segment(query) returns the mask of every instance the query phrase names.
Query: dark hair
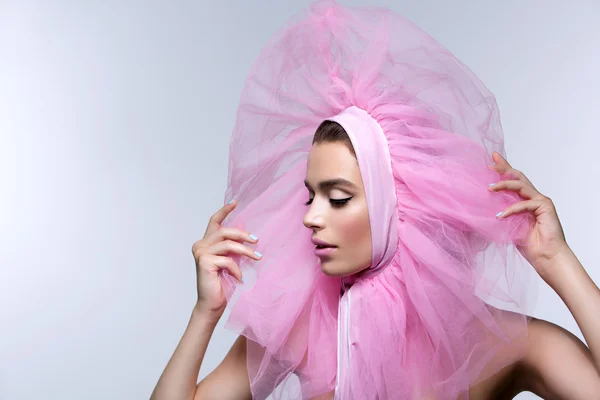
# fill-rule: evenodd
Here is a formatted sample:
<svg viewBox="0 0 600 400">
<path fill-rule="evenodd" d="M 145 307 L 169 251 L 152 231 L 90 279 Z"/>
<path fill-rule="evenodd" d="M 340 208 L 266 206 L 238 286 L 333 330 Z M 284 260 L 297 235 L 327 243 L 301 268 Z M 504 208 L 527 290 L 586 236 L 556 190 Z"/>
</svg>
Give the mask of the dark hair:
<svg viewBox="0 0 600 400">
<path fill-rule="evenodd" d="M 352 143 L 347 133 L 343 127 L 339 123 L 332 121 L 328 120 L 324 120 L 318 127 L 314 135 L 312 143 L 313 145 L 325 142 L 331 143 L 336 142 L 341 142 L 345 144 L 353 156 L 356 158 L 356 154 L 353 147 Z"/>
</svg>

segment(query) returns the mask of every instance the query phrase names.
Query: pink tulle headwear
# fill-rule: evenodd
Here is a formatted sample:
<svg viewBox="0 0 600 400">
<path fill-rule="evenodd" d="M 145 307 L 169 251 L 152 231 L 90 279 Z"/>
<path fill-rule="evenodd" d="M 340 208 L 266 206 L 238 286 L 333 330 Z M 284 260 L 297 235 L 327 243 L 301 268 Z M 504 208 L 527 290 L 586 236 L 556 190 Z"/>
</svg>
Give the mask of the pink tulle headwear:
<svg viewBox="0 0 600 400">
<path fill-rule="evenodd" d="M 536 296 L 534 271 L 517 250 L 534 221 L 527 213 L 498 220 L 495 213 L 520 200 L 514 192 L 488 192 L 488 184 L 504 178 L 488 168 L 493 150 L 506 157 L 499 112 L 494 96 L 464 64 L 428 34 L 404 17 L 382 7 L 345 7 L 331 0 L 319 0 L 293 18 L 270 39 L 251 68 L 244 85 L 230 144 L 229 175 L 225 200 L 237 199 L 238 205 L 222 224 L 255 233 L 260 239 L 253 247 L 264 255 L 260 262 L 232 254 L 244 274 L 244 285 L 221 271 L 230 313 L 225 327 L 247 337 L 247 365 L 253 399 L 294 399 L 331 398 L 347 400 L 378 399 L 468 399 L 469 388 L 522 357 L 526 345 L 527 327 Z M 363 272 L 342 278 L 324 275 L 310 239 L 314 233 L 303 225 L 308 193 L 304 185 L 308 156 L 316 129 L 323 120 L 337 121 L 346 131 L 354 147 L 366 195 L 372 238 L 372 263 Z"/>
</svg>

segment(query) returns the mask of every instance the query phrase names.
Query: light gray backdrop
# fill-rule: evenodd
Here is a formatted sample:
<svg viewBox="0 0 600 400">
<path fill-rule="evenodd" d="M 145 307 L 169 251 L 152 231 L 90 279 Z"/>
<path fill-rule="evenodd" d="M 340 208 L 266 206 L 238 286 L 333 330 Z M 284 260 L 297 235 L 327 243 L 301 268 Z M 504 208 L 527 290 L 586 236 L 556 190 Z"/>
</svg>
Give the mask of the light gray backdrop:
<svg viewBox="0 0 600 400">
<path fill-rule="evenodd" d="M 203 235 L 209 216 L 221 206 L 226 185 L 228 145 L 244 77 L 262 46 L 287 18 L 311 3 L 307 0 L 263 1 L 4 1 L 0 0 L 0 399 L 147 399 L 187 325 L 196 297 L 194 263 L 190 246 Z M 600 166 L 598 150 L 600 143 L 600 56 L 598 51 L 600 6 L 597 1 L 460 1 L 340 0 L 345 5 L 369 4 L 386 6 L 409 17 L 452 51 L 476 73 L 496 95 L 500 107 L 509 161 L 527 174 L 536 186 L 555 201 L 569 242 L 593 279 L 599 284 Z M 540 296 L 536 316 L 558 323 L 582 338 L 573 318 L 559 297 L 540 280 Z M 220 325 L 210 344 L 199 378 L 203 378 L 218 365 L 235 338 Z M 531 394 L 521 394 L 518 399 L 536 398 Z"/>
</svg>

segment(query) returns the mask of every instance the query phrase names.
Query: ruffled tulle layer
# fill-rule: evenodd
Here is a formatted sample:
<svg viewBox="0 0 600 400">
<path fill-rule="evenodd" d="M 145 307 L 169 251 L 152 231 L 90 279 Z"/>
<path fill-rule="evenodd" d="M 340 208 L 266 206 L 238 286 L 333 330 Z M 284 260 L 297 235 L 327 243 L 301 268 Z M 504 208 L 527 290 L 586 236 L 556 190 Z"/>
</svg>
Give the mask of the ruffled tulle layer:
<svg viewBox="0 0 600 400">
<path fill-rule="evenodd" d="M 380 7 L 345 8 L 332 1 L 320 0 L 287 22 L 266 45 L 250 71 L 242 93 L 230 147 L 229 179 L 225 200 L 237 199 L 239 204 L 222 225 L 242 228 L 261 237 L 256 247 L 263 255 L 261 262 L 233 256 L 243 272 L 246 284 L 238 285 L 228 274 L 222 274 L 231 312 L 226 327 L 248 338 L 247 363 L 253 398 L 307 399 L 335 391 L 344 399 L 456 399 L 460 394 L 466 400 L 468 388 L 521 356 L 529 318 L 536 296 L 532 270 L 515 249 L 531 225 L 532 218 L 523 214 L 500 220 L 494 215 L 519 199 L 515 193 L 489 193 L 487 185 L 502 178 L 487 168 L 492 150 L 505 155 L 498 108 L 493 95 L 482 82 L 446 49 L 404 17 Z M 360 107 L 379 123 L 389 147 L 397 216 L 394 226 L 398 239 L 392 259 L 379 273 L 356 280 L 348 290 L 339 278 L 324 276 L 310 240 L 313 233 L 302 224 L 308 194 L 303 183 L 313 134 L 320 123 L 350 107 Z M 347 342 L 341 350 L 340 331 Z"/>
</svg>

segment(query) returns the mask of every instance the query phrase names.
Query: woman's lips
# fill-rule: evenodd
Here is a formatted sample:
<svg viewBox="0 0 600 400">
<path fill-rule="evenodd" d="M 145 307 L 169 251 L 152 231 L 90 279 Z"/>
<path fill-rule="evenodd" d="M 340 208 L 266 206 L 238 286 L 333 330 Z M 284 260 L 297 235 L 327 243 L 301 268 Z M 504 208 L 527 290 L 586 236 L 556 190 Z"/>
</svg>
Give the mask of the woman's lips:
<svg viewBox="0 0 600 400">
<path fill-rule="evenodd" d="M 335 249 L 336 251 L 336 247 L 329 247 L 319 248 L 315 247 L 314 254 L 320 257 L 330 255 Z"/>
</svg>

